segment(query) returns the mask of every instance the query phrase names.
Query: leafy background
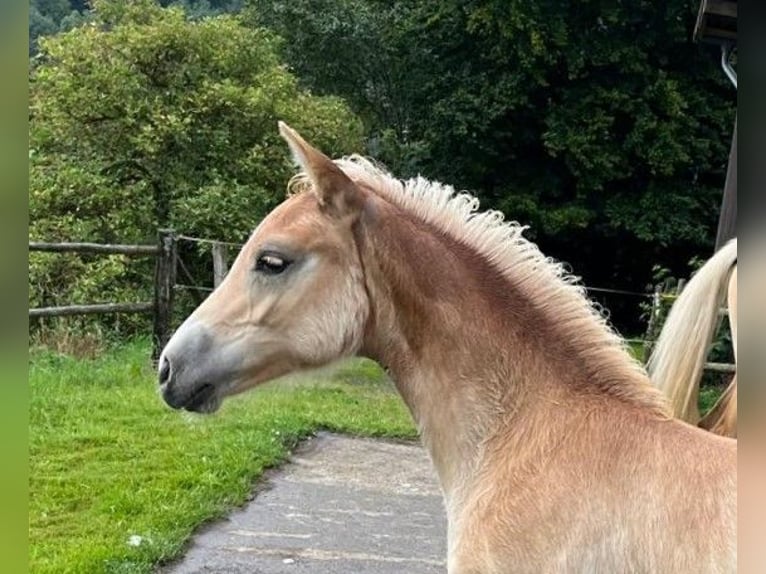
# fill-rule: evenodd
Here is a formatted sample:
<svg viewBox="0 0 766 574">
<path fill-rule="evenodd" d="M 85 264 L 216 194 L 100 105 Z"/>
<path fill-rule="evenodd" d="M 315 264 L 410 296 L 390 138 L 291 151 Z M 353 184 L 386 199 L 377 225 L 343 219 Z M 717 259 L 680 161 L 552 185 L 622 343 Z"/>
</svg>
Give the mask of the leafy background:
<svg viewBox="0 0 766 574">
<path fill-rule="evenodd" d="M 50 240 L 153 241 L 158 227 L 171 226 L 186 234 L 241 242 L 262 216 L 281 200 L 292 167 L 274 128 L 277 118 L 292 123 L 333 156 L 359 150 L 380 160 L 401 178 L 419 174 L 474 191 L 488 206 L 530 226 L 530 234 L 547 254 L 566 261 L 587 284 L 643 290 L 651 281 L 656 264 L 678 277 L 688 276 L 692 257 L 708 257 L 712 251 L 737 98 L 718 66 L 717 49 L 690 41 L 698 0 L 611 2 L 588 0 L 486 1 L 274 0 L 151 2 L 32 0 L 30 11 L 30 238 Z M 34 255 L 30 261 L 30 305 L 143 297 L 149 290 L 150 265 L 118 259 Z M 622 298 L 603 299 L 617 326 L 628 333 L 641 330 L 639 301 Z M 189 252 L 191 269 L 208 280 L 209 257 Z"/>
</svg>

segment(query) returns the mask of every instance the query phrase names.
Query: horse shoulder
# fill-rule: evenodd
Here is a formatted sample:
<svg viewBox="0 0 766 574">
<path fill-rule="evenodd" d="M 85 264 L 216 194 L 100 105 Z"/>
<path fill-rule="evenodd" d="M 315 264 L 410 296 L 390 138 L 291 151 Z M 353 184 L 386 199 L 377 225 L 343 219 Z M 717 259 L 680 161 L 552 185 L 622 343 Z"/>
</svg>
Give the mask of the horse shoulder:
<svg viewBox="0 0 766 574">
<path fill-rule="evenodd" d="M 736 443 L 677 421 L 656 420 L 618 411 L 569 435 L 566 447 L 546 461 L 514 462 L 514 451 L 497 449 L 485 464 L 488 469 L 481 473 L 460 508 L 455 509 L 455 528 L 450 551 L 449 574 L 506 573 L 510 564 L 515 572 L 616 571 L 655 572 L 677 572 L 695 568 L 700 572 L 726 572 L 736 549 Z M 622 416 L 624 420 L 610 420 L 612 416 Z"/>
</svg>

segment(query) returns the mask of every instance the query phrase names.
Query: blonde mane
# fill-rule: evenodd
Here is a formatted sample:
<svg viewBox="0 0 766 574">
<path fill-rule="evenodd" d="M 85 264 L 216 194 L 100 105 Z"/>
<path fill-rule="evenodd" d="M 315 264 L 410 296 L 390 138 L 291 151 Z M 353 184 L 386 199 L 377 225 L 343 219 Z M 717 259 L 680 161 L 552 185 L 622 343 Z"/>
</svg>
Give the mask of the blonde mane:
<svg viewBox="0 0 766 574">
<path fill-rule="evenodd" d="M 625 343 L 610 327 L 602 313 L 588 298 L 579 278 L 567 272 L 562 264 L 544 256 L 537 246 L 522 235 L 526 227 L 512 221 L 505 221 L 502 211 L 479 211 L 479 199 L 465 192 L 458 192 L 451 186 L 431 181 L 419 176 L 405 181 L 399 180 L 364 157 L 353 155 L 334 161 L 351 180 L 371 190 L 380 197 L 479 253 L 533 304 L 543 311 L 581 359 L 591 384 L 622 400 L 647 407 L 662 416 L 669 416 L 666 400 L 651 384 L 644 370 L 628 351 Z M 288 186 L 291 193 L 299 193 L 310 188 L 311 184 L 305 174 L 297 174 Z M 549 317 L 552 310 L 556 317 Z"/>
</svg>

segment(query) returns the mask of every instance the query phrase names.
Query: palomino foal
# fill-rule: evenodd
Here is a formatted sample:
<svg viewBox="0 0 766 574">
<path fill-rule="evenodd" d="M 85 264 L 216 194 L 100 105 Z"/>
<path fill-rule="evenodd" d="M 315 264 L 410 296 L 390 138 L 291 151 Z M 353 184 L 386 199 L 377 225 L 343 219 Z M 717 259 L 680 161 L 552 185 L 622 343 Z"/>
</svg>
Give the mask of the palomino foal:
<svg viewBox="0 0 766 574">
<path fill-rule="evenodd" d="M 293 195 L 264 219 L 240 253 L 224 282 L 179 328 L 160 357 L 161 394 L 170 406 L 200 412 L 215 411 L 224 397 L 295 370 L 315 367 L 355 353 L 371 357 L 387 368 L 416 421 L 439 476 L 448 515 L 448 569 L 451 574 L 534 573 L 552 572 L 637 573 L 735 572 L 736 566 L 736 443 L 669 418 L 661 396 L 570 278 L 521 235 L 521 226 L 503 222 L 499 213 L 477 213 L 476 199 L 420 178 L 403 183 L 358 157 L 332 162 L 282 123 L 279 129 L 305 173 L 293 180 Z"/>
</svg>

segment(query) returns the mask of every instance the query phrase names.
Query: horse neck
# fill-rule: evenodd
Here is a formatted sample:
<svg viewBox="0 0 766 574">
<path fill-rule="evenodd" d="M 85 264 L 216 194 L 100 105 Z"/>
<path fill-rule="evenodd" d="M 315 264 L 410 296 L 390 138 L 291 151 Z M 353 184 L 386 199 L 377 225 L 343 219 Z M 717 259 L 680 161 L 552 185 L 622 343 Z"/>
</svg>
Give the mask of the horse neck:
<svg viewBox="0 0 766 574">
<path fill-rule="evenodd" d="M 475 470 L 484 440 L 501 425 L 519 427 L 535 416 L 535 409 L 565 395 L 569 387 L 558 383 L 577 375 L 571 365 L 558 365 L 547 356 L 545 330 L 534 324 L 538 314 L 521 294 L 471 249 L 399 213 L 386 215 L 393 207 L 380 207 L 372 221 L 363 222 L 357 236 L 372 309 L 362 352 L 386 367 L 414 418 L 437 469 L 446 497 Z"/>
</svg>

